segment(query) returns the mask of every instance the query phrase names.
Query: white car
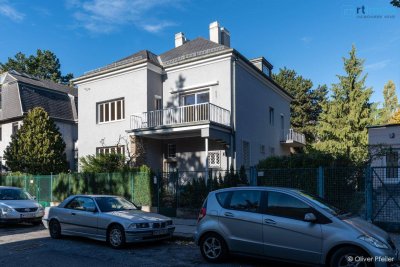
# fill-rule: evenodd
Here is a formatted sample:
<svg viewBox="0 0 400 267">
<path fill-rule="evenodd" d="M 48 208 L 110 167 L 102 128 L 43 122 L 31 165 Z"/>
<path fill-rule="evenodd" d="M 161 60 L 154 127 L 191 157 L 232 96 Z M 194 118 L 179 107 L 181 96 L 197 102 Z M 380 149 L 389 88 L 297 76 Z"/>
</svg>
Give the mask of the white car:
<svg viewBox="0 0 400 267">
<path fill-rule="evenodd" d="M 0 186 L 0 224 L 5 223 L 13 223 L 28 222 L 36 225 L 40 224 L 44 215 L 44 209 L 29 193 L 22 189 L 17 187 Z"/>
</svg>

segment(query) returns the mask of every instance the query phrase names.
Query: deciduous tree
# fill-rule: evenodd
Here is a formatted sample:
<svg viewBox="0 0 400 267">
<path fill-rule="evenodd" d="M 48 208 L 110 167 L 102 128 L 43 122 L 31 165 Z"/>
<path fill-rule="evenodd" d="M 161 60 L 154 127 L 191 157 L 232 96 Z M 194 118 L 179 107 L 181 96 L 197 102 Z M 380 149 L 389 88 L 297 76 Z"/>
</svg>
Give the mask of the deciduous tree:
<svg viewBox="0 0 400 267">
<path fill-rule="evenodd" d="M 8 61 L 4 63 L 0 63 L 0 72 L 3 72 L 11 70 L 15 70 L 19 72 L 28 74 L 43 79 L 51 80 L 55 82 L 62 83 L 68 83 L 74 76 L 70 73 L 64 76 L 63 76 L 60 69 L 61 67 L 59 60 L 56 55 L 52 52 L 48 50 L 44 50 L 38 49 L 35 55 L 31 55 L 28 57 L 24 54 L 20 52 L 15 55 L 14 58 L 8 58 Z"/>
</svg>

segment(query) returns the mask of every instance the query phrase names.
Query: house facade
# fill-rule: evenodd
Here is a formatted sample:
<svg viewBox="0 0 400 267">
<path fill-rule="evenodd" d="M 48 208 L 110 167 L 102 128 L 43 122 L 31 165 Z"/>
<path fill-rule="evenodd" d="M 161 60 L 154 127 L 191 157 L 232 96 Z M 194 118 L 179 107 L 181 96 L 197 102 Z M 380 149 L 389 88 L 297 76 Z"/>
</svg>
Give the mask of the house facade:
<svg viewBox="0 0 400 267">
<path fill-rule="evenodd" d="M 77 89 L 49 81 L 35 78 L 26 74 L 22 74 L 15 71 L 9 71 L 0 75 L 0 159 L 4 167 L 5 161 L 3 158 L 4 152 L 11 140 L 12 135 L 14 135 L 22 125 L 23 119 L 29 110 L 38 107 L 44 108 L 59 129 L 66 146 L 65 150 L 70 170 L 77 170 L 77 159 L 76 155 L 78 134 L 77 117 Z"/>
<path fill-rule="evenodd" d="M 230 46 L 230 32 L 214 21 L 209 27 L 210 35 L 209 40 L 200 37 L 189 41 L 182 32 L 175 35 L 175 48 L 159 55 L 144 50 L 106 66 L 89 72 L 73 80 L 79 91 L 79 157 L 100 153 L 121 152 L 137 161 L 141 150 L 145 162 L 154 170 L 167 171 L 176 170 L 195 171 L 213 169 L 227 170 L 232 165 L 236 170 L 242 166 L 248 167 L 269 156 L 289 154 L 292 147 L 305 145 L 304 135 L 296 133 L 290 129 L 290 102 L 293 97 L 271 79 L 272 65 L 263 57 L 249 60 Z"/>
</svg>

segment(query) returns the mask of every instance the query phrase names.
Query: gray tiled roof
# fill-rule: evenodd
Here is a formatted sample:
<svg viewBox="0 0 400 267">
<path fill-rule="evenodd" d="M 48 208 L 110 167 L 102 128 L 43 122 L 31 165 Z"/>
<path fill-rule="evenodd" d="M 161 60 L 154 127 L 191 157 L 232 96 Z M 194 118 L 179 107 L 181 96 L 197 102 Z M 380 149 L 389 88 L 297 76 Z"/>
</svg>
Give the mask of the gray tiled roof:
<svg viewBox="0 0 400 267">
<path fill-rule="evenodd" d="M 13 71 L 9 71 L 9 74 L 13 77 L 18 81 L 23 83 L 30 84 L 44 88 L 45 88 L 62 92 L 75 96 L 79 95 L 76 88 L 61 84 L 53 82 L 54 81 L 40 79 L 26 74 L 21 74 L 17 72 Z"/>
<path fill-rule="evenodd" d="M 161 65 L 160 64 L 158 60 L 157 55 L 147 50 L 143 50 L 129 56 L 112 63 L 100 68 L 86 72 L 85 71 L 84 75 L 88 75 L 110 69 L 120 66 L 144 60 L 145 59 L 157 65 Z"/>
<path fill-rule="evenodd" d="M 36 107 L 40 107 L 44 108 L 51 118 L 54 118 L 68 120 L 74 120 L 74 116 L 73 111 L 72 102 L 68 94 L 46 89 L 40 88 L 27 84 L 22 84 L 19 88 L 23 112 L 27 112 L 31 109 Z"/>
<path fill-rule="evenodd" d="M 191 41 L 189 41 L 184 44 L 180 46 L 170 50 L 160 55 L 161 60 L 163 66 L 166 66 L 177 63 L 184 60 L 197 57 L 216 53 L 225 50 L 230 50 L 230 48 L 226 46 L 207 40 L 201 37 L 199 37 Z"/>
</svg>

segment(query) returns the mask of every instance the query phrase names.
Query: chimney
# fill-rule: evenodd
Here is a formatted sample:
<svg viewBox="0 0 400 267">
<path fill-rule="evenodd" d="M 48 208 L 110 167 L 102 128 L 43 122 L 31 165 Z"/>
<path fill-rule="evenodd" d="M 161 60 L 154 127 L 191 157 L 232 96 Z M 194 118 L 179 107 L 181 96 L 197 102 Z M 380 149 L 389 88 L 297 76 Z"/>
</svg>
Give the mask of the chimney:
<svg viewBox="0 0 400 267">
<path fill-rule="evenodd" d="M 176 33 L 175 36 L 175 47 L 178 47 L 184 44 L 185 42 L 186 44 L 187 39 L 186 41 L 186 37 L 185 37 L 183 32 L 178 32 L 180 33 Z"/>
<path fill-rule="evenodd" d="M 230 47 L 230 35 L 229 30 L 223 27 L 220 27 L 219 23 L 216 21 L 214 22 L 212 22 L 209 26 L 210 37 L 210 41 L 220 44 Z"/>
<path fill-rule="evenodd" d="M 229 29 L 227 29 L 223 27 L 221 29 L 221 44 L 226 46 L 229 47 L 230 47 L 230 34 L 228 30 Z"/>
</svg>

